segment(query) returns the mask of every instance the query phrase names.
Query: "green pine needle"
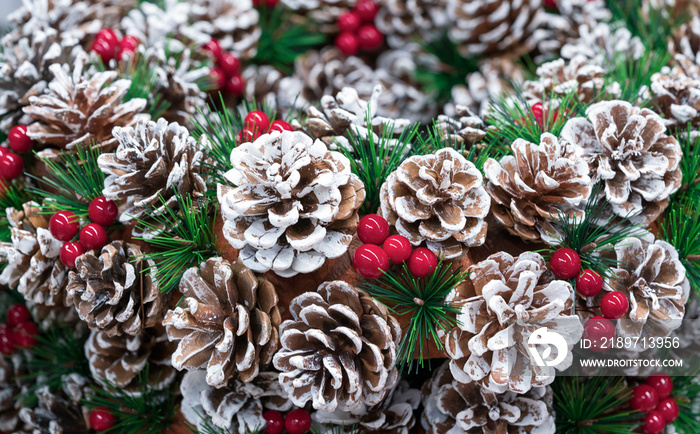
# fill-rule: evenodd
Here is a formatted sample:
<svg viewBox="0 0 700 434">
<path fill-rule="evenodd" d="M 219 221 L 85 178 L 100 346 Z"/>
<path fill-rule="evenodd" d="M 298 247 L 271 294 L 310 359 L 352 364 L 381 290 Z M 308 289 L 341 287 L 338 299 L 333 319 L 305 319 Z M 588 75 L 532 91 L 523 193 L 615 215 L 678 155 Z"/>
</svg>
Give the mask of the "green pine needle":
<svg viewBox="0 0 700 434">
<path fill-rule="evenodd" d="M 700 197 L 700 134 L 693 138 L 691 133 L 697 133 L 696 129 L 689 125 L 686 132 L 680 133 L 676 136 L 681 146 L 683 155 L 679 164 L 682 174 L 682 186 L 676 195 L 684 195 Z"/>
<path fill-rule="evenodd" d="M 450 264 L 440 260 L 434 272 L 426 278 L 414 278 L 404 262 L 400 272 L 390 270 L 376 280 L 362 282 L 359 286 L 384 305 L 394 314 L 399 316 L 410 315 L 409 326 L 404 329 L 398 353 L 398 365 L 412 369 L 416 352 L 418 349 L 419 365 L 423 366 L 425 360 L 430 358 L 429 352 L 424 355 L 424 347 L 431 339 L 440 350 L 443 346 L 438 335 L 439 331 L 448 332 L 458 323 L 454 317 L 461 311 L 457 304 L 445 302 L 445 299 L 450 292 L 467 278 L 467 274 L 460 269 L 454 270 Z"/>
<path fill-rule="evenodd" d="M 459 144 L 453 142 L 441 132 L 436 121 L 432 128 L 428 129 L 427 134 L 417 136 L 418 145 L 415 153 L 422 155 L 435 152 L 440 149 L 447 148 L 453 148 L 460 152 L 467 160 L 472 162 L 478 170 L 483 171 L 483 167 L 486 161 L 490 158 L 498 159 L 510 152 L 507 146 L 502 145 L 500 141 L 489 141 L 476 144 L 468 149 L 463 142 Z"/>
<path fill-rule="evenodd" d="M 9 219 L 5 215 L 5 210 L 10 207 L 21 210 L 23 204 L 30 200 L 30 199 L 25 190 L 24 184 L 17 180 L 13 182 L 0 180 L 0 183 L 6 182 L 8 186 L 4 194 L 0 196 L 0 210 L 3 214 L 0 220 L 0 241 L 5 242 L 9 242 L 11 239 L 11 235 Z"/>
<path fill-rule="evenodd" d="M 688 19 L 688 11 L 675 11 L 665 4 L 661 9 L 654 8 L 651 2 L 643 0 L 606 0 L 606 5 L 612 13 L 612 22 L 622 22 L 629 29 L 633 36 L 638 36 L 647 49 L 665 50 L 669 39 L 677 27 Z"/>
<path fill-rule="evenodd" d="M 695 434 L 700 433 L 700 415 L 697 411 L 697 408 L 700 403 L 700 384 L 697 378 L 698 372 L 695 372 L 694 379 L 687 376 L 680 377 L 673 377 L 673 396 L 679 406 L 680 412 L 678 418 L 674 423 L 676 430 L 681 434 Z"/>
<path fill-rule="evenodd" d="M 700 195 L 688 195 L 684 199 L 674 200 L 667 209 L 664 217 L 660 223 L 659 237 L 675 247 L 678 252 L 681 262 L 686 270 L 686 276 L 697 295 L 700 295 Z"/>
<path fill-rule="evenodd" d="M 671 54 L 667 50 L 651 49 L 646 49 L 643 55 L 638 59 L 633 58 L 630 52 L 617 52 L 612 59 L 607 61 L 605 79 L 606 85 L 616 82 L 620 85 L 621 94 L 618 99 L 631 102 L 636 105 L 644 106 L 648 104 L 648 101 L 640 101 L 641 96 L 640 91 L 650 85 L 652 75 L 658 72 L 665 66 L 666 66 L 671 58 Z"/>
</svg>

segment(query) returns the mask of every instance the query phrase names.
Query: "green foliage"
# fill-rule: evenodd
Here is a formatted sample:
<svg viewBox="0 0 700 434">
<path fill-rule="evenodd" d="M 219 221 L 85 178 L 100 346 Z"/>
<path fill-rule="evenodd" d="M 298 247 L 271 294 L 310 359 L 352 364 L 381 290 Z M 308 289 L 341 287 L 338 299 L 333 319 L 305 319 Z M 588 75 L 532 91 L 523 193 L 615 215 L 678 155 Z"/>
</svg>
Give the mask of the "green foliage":
<svg viewBox="0 0 700 434">
<path fill-rule="evenodd" d="M 687 11 L 674 11 L 668 3 L 660 2 L 663 6 L 657 9 L 652 6 L 653 2 L 641 0 L 606 0 L 606 5 L 612 13 L 612 22 L 622 22 L 629 29 L 633 36 L 638 36 L 647 49 L 662 51 L 666 50 L 667 43 L 675 28 L 687 20 L 688 16 Z"/>
<path fill-rule="evenodd" d="M 428 130 L 427 134 L 418 136 L 417 154 L 424 154 L 433 153 L 440 149 L 447 148 L 453 148 L 460 152 L 467 160 L 473 162 L 476 168 L 482 171 L 484 164 L 488 158 L 500 159 L 504 155 L 506 155 L 509 151 L 508 147 L 503 145 L 500 141 L 493 140 L 476 144 L 467 149 L 464 143 L 455 143 L 443 134 L 436 123 Z"/>
<path fill-rule="evenodd" d="M 697 406 L 700 405 L 700 384 L 697 378 L 698 372 L 695 370 L 693 377 L 673 377 L 674 390 L 673 391 L 673 397 L 679 405 L 680 412 L 678 418 L 673 424 L 679 434 L 695 434 L 700 433 L 700 415 L 697 411 Z"/>
<path fill-rule="evenodd" d="M 678 252 L 680 260 L 686 270 L 686 276 L 697 295 L 700 295 L 700 195 L 689 195 L 682 199 L 673 201 L 667 209 L 664 218 L 660 221 L 659 234 L 660 238 L 665 240 L 675 247 Z"/>
<path fill-rule="evenodd" d="M 647 102 L 639 101 L 641 96 L 640 91 L 646 86 L 650 85 L 652 75 L 658 72 L 665 66 L 666 66 L 671 58 L 671 54 L 665 50 L 660 50 L 646 49 L 642 56 L 638 59 L 634 58 L 630 52 L 619 52 L 614 55 L 613 59 L 609 60 L 606 66 L 607 72 L 605 77 L 606 85 L 616 82 L 620 85 L 621 94 L 617 99 L 628 101 L 636 105 L 646 105 Z"/>
<path fill-rule="evenodd" d="M 700 198 L 700 134 L 692 126 L 688 126 L 687 131 L 676 136 L 681 146 L 683 155 L 680 162 L 679 166 L 682 172 L 682 188 L 677 192 L 676 196 L 683 195 Z M 692 134 L 697 134 L 694 138 Z"/>
<path fill-rule="evenodd" d="M 22 209 L 22 204 L 30 200 L 29 196 L 26 194 L 23 183 L 18 180 L 11 181 L 5 181 L 8 186 L 4 195 L 0 195 L 0 211 L 3 213 L 0 219 L 0 241 L 7 242 L 11 240 L 10 224 L 8 219 L 5 214 L 5 210 L 10 207 L 20 210 Z"/>
</svg>

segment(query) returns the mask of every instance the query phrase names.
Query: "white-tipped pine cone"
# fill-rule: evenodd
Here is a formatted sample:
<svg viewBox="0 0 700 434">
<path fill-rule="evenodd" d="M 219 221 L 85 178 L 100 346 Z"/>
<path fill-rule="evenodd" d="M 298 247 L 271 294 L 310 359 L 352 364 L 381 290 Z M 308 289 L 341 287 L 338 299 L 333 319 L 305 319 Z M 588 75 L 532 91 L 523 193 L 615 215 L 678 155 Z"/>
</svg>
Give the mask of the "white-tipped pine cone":
<svg viewBox="0 0 700 434">
<path fill-rule="evenodd" d="M 375 19 L 375 24 L 385 37 L 389 46 L 396 49 L 404 48 L 410 41 L 419 37 L 427 41 L 433 39 L 452 24 L 447 8 L 448 0 L 378 0 L 379 11 Z"/>
<path fill-rule="evenodd" d="M 336 23 L 339 17 L 353 8 L 358 0 L 281 0 L 280 3 L 289 9 L 307 16 L 320 26 L 321 31 L 325 33 L 334 33 L 338 31 Z"/>
<path fill-rule="evenodd" d="M 22 402 L 20 395 L 27 378 L 26 365 L 26 361 L 20 353 L 17 352 L 12 355 L 8 355 L 0 354 L 0 429 L 6 432 L 14 432 L 24 433 L 22 424 L 19 418 L 19 412 L 22 407 Z"/>
<path fill-rule="evenodd" d="M 412 245 L 416 246 L 425 242 L 428 248 L 437 254 L 449 259 L 461 256 L 466 248 L 481 245 L 485 240 L 487 225 L 484 219 L 489 212 L 490 200 L 484 187 L 481 173 L 473 164 L 452 148 L 444 148 L 433 154 L 409 157 L 390 175 L 382 186 L 380 194 L 381 206 L 380 212 L 399 233 L 409 239 Z"/>
<path fill-rule="evenodd" d="M 693 16 L 689 22 L 682 24 L 674 35 L 673 40 L 669 43 L 671 52 L 677 55 L 679 54 L 691 60 L 696 64 L 700 65 L 700 16 Z"/>
<path fill-rule="evenodd" d="M 146 47 L 162 47 L 167 43 L 170 49 L 182 49 L 186 45 L 182 42 L 183 36 L 183 29 L 188 26 L 193 6 L 191 1 L 184 2 L 177 0 L 165 0 L 161 2 L 139 2 L 139 6 L 130 10 L 120 23 L 120 27 L 125 34 L 137 37 Z"/>
<path fill-rule="evenodd" d="M 587 58 L 590 63 L 605 67 L 612 64 L 622 55 L 627 56 L 631 59 L 637 60 L 644 54 L 646 50 L 640 38 L 634 35 L 624 26 L 617 27 L 605 22 L 601 22 L 594 24 L 583 24 L 578 28 L 579 37 L 568 41 L 561 49 L 561 58 L 570 59 L 581 55 Z"/>
<path fill-rule="evenodd" d="M 625 101 L 607 101 L 591 105 L 586 112 L 588 119 L 581 117 L 570 119 L 561 131 L 561 138 L 584 149 L 584 157 L 588 161 L 594 181 L 602 180 L 605 184 L 604 194 L 611 204 L 613 212 L 620 217 L 632 216 L 631 221 L 649 226 L 667 206 L 669 196 L 680 188 L 682 180 L 679 165 L 682 154 L 678 141 L 665 133 L 666 129 L 662 118 L 651 110 L 638 108 Z"/>
<path fill-rule="evenodd" d="M 683 134 L 690 128 L 692 137 L 697 136 L 697 130 L 700 125 L 700 65 L 694 63 L 692 59 L 682 55 L 677 55 L 675 59 L 675 66 L 669 71 L 664 71 L 654 74 L 651 79 L 650 88 L 652 96 L 652 103 L 656 111 L 663 115 L 663 122 L 672 133 Z"/>
<path fill-rule="evenodd" d="M 234 248 L 241 249 L 239 260 L 247 267 L 256 272 L 266 272 L 270 270 L 283 277 L 315 271 L 328 259 L 337 258 L 346 252 L 359 221 L 358 210 L 365 197 L 364 186 L 357 176 L 351 173 L 349 160 L 339 152 L 329 151 L 324 143 L 301 132 L 266 133 L 252 143 L 245 143 L 233 149 L 231 156 L 232 169 L 224 175 L 230 185 L 218 184 L 218 198 L 221 205 L 225 238 Z"/>
<path fill-rule="evenodd" d="M 488 390 L 499 393 L 508 392 L 525 393 L 534 388 L 551 384 L 555 377 L 555 369 L 564 370 L 572 364 L 571 348 L 581 339 L 583 328 L 577 316 L 573 315 L 574 291 L 568 281 L 554 280 L 542 256 L 537 253 L 526 252 L 515 258 L 507 253 L 500 252 L 490 256 L 472 268 L 470 278 L 477 295 L 465 300 L 459 300 L 461 311 L 457 318 L 459 323 L 445 338 L 445 350 L 450 360 L 450 369 L 456 380 L 463 383 L 476 382 Z M 541 334 L 543 327 L 560 335 L 569 349 L 557 366 L 540 366 L 532 358 L 528 345 L 530 339 L 545 338 Z M 555 348 L 550 356 L 552 360 L 560 359 L 560 351 Z M 454 292 L 448 298 L 457 298 Z"/>
<path fill-rule="evenodd" d="M 29 427 L 28 432 L 35 434 L 86 434 L 90 432 L 87 422 L 87 411 L 82 405 L 83 391 L 87 386 L 89 380 L 76 373 L 61 376 L 61 390 L 52 390 L 49 385 L 43 385 L 36 390 L 37 405 L 33 408 L 28 406 L 21 409 L 19 413 L 20 419 Z"/>
<path fill-rule="evenodd" d="M 441 115 L 438 116 L 438 126 L 441 137 L 451 146 L 460 149 L 469 149 L 473 146 L 478 145 L 487 134 L 486 127 L 482 119 L 471 111 L 468 107 L 461 105 L 455 105 L 455 116 Z"/>
<path fill-rule="evenodd" d="M 274 357 L 274 367 L 281 371 L 280 382 L 294 404 L 302 407 L 310 400 L 315 409 L 328 412 L 336 410 L 351 411 L 360 408 L 363 404 L 369 406 L 379 404 L 397 380 L 398 372 L 395 366 L 398 346 L 401 336 L 401 328 L 395 318 L 390 315 L 386 307 L 378 303 L 368 294 L 351 286 L 342 280 L 322 283 L 316 292 L 307 292 L 293 299 L 289 308 L 293 319 L 285 321 L 280 328 L 280 340 L 282 347 Z"/>
</svg>

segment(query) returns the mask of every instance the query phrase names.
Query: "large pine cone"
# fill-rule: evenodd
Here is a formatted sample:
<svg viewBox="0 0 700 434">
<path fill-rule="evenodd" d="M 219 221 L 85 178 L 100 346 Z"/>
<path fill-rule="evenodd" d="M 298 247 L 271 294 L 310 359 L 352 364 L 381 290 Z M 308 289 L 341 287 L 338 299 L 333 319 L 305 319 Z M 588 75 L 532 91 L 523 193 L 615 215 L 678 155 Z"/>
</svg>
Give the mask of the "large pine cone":
<svg viewBox="0 0 700 434">
<path fill-rule="evenodd" d="M 493 434 L 497 433 L 540 434 L 554 434 L 556 430 L 554 415 L 552 411 L 552 391 L 550 387 L 534 387 L 525 394 L 518 394 L 513 392 L 495 393 L 481 387 L 475 382 L 461 382 L 455 379 L 445 363 L 435 372 L 433 376 L 423 387 L 423 399 L 424 409 L 422 417 L 422 425 L 428 434 Z"/>
<path fill-rule="evenodd" d="M 655 73 L 652 77 L 650 87 L 652 95 L 652 103 L 656 111 L 664 116 L 662 121 L 673 134 L 684 134 L 690 127 L 692 136 L 697 136 L 697 130 L 700 125 L 700 65 L 695 64 L 692 59 L 682 55 L 677 55 L 675 60 L 676 64 L 668 73 Z"/>
<path fill-rule="evenodd" d="M 381 213 L 395 229 L 415 246 L 425 242 L 432 251 L 446 258 L 456 258 L 462 255 L 466 247 L 473 247 L 483 244 L 486 235 L 487 225 L 484 219 L 488 213 L 490 201 L 487 193 L 482 184 L 482 175 L 473 164 L 452 148 L 444 148 L 433 154 L 409 157 L 391 174 L 381 188 Z"/>
<path fill-rule="evenodd" d="M 611 65 L 619 55 L 623 53 L 631 59 L 637 60 L 647 51 L 639 37 L 633 35 L 626 26 L 615 26 L 605 22 L 600 22 L 595 24 L 583 24 L 578 28 L 579 37 L 568 41 L 561 49 L 561 58 L 572 59 L 577 56 L 585 56 L 591 64 L 602 66 Z"/>
<path fill-rule="evenodd" d="M 380 8 L 374 23 L 385 37 L 388 45 L 394 48 L 403 48 L 412 40 L 419 36 L 426 41 L 432 40 L 452 24 L 447 8 L 448 0 L 378 0 L 377 3 Z"/>
<path fill-rule="evenodd" d="M 563 139 L 584 149 L 584 157 L 589 163 L 594 181 L 602 180 L 605 184 L 605 196 L 610 202 L 614 213 L 622 217 L 634 214 L 631 221 L 647 226 L 656 219 L 667 206 L 669 196 L 681 187 L 682 176 L 679 164 L 682 154 L 678 140 L 666 134 L 663 119 L 651 110 L 638 108 L 625 101 L 607 101 L 591 105 L 586 112 L 588 119 L 581 117 L 570 119 L 560 133 Z"/>
<path fill-rule="evenodd" d="M 37 389 L 36 394 L 38 404 L 35 408 L 25 407 L 20 410 L 19 416 L 22 421 L 29 426 L 33 434 L 86 434 L 90 432 L 87 421 L 88 412 L 82 405 L 83 389 L 87 387 L 87 379 L 74 373 L 62 377 L 62 390 L 53 392 L 47 384 Z"/>
<path fill-rule="evenodd" d="M 281 322 L 277 295 L 273 286 L 267 279 L 254 273 L 239 262 L 232 264 L 221 258 L 212 258 L 201 264 L 200 268 L 194 267 L 184 272 L 179 288 L 185 298 L 185 307 L 178 307 L 167 312 L 164 321 L 169 339 L 179 341 L 177 349 L 172 355 L 172 364 L 177 369 L 195 370 L 206 366 L 208 384 L 218 388 L 225 386 L 231 378 L 237 377 L 245 383 L 255 378 L 261 368 L 270 363 L 279 343 L 278 327 Z"/>
<path fill-rule="evenodd" d="M 80 317 L 92 330 L 102 330 L 110 337 L 125 334 L 133 336 L 140 334 L 143 329 L 153 327 L 159 324 L 163 317 L 164 308 L 166 304 L 165 297 L 160 294 L 159 287 L 155 274 L 156 270 L 154 261 L 140 259 L 143 254 L 137 245 L 115 241 L 102 248 L 100 252 L 89 251 L 76 259 L 76 271 L 70 271 L 67 292 L 72 299 Z"/>
<path fill-rule="evenodd" d="M 293 299 L 289 308 L 293 319 L 285 321 L 280 328 L 281 349 L 274 357 L 274 367 L 282 371 L 279 380 L 295 405 L 303 407 L 310 400 L 315 409 L 323 411 L 348 411 L 356 409 L 363 405 L 371 406 L 379 403 L 393 386 L 398 374 L 395 366 L 401 331 L 399 324 L 383 305 L 379 304 L 366 293 L 351 286 L 342 280 L 322 283 L 316 292 L 307 292 Z"/>
<path fill-rule="evenodd" d="M 256 272 L 266 272 L 270 270 L 283 277 L 312 272 L 322 266 L 326 259 L 338 258 L 346 252 L 359 221 L 358 209 L 364 200 L 364 186 L 357 176 L 351 173 L 349 160 L 338 152 L 329 151 L 320 139 L 315 141 L 302 132 L 266 133 L 252 143 L 245 143 L 235 148 L 231 154 L 232 169 L 225 174 L 226 180 L 234 186 L 218 184 L 218 195 L 224 222 L 223 232 L 226 239 L 234 248 L 241 249 L 239 260 L 247 267 Z"/>
<path fill-rule="evenodd" d="M 471 111 L 468 107 L 461 105 L 455 105 L 455 116 L 439 115 L 437 127 L 441 136 L 449 146 L 459 149 L 469 149 L 473 146 L 478 145 L 486 137 L 487 133 L 486 128 L 482 119 Z"/>
<path fill-rule="evenodd" d="M 582 209 L 591 193 L 591 182 L 588 164 L 581 157 L 583 153 L 582 148 L 559 140 L 551 133 L 543 133 L 540 139 L 541 143 L 537 145 L 518 138 L 511 146 L 513 154 L 504 157 L 499 161 L 489 158 L 484 165 L 485 176 L 488 180 L 486 190 L 492 198 L 492 211 L 494 216 L 511 233 L 525 240 L 534 242 L 542 240 L 551 243 L 562 236 L 552 223 L 558 219 L 560 213 L 580 217 L 584 214 Z"/>
<path fill-rule="evenodd" d="M 580 321 L 573 313 L 574 299 L 574 290 L 568 282 L 554 279 L 541 255 L 531 252 L 526 252 L 515 258 L 503 251 L 490 256 L 472 268 L 470 278 L 477 295 L 465 300 L 458 300 L 461 306 L 461 312 L 458 316 L 459 323 L 445 339 L 445 350 L 450 359 L 450 368 L 457 381 L 467 383 L 474 381 L 487 389 L 499 393 L 510 391 L 517 393 L 526 393 L 533 387 L 550 385 L 555 377 L 554 366 L 539 366 L 531 358 L 527 343 L 533 333 L 543 327 L 558 333 L 565 339 L 569 350 L 580 340 L 583 330 Z M 566 370 L 573 360 L 569 354 L 555 369 Z M 556 360 L 559 351 L 553 351 L 551 357 Z M 453 292 L 449 298 L 457 298 Z"/>
</svg>

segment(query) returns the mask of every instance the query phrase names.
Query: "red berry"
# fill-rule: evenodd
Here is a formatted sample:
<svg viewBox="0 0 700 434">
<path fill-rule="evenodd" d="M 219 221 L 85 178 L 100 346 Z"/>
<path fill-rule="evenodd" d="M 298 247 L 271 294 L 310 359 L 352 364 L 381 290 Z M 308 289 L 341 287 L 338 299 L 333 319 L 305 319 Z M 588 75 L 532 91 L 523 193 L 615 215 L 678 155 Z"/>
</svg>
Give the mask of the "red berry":
<svg viewBox="0 0 700 434">
<path fill-rule="evenodd" d="M 569 248 L 561 248 L 554 252 L 550 261 L 550 269 L 559 277 L 565 279 L 569 279 L 578 275 L 581 268 L 581 263 L 580 258 L 577 252 Z"/>
<path fill-rule="evenodd" d="M 15 344 L 14 337 L 14 333 L 11 327 L 7 324 L 0 324 L 0 353 L 6 355 L 10 355 L 14 353 L 16 349 Z"/>
<path fill-rule="evenodd" d="M 35 142 L 27 135 L 27 125 L 17 125 L 11 129 L 8 135 L 8 139 L 9 147 L 14 151 L 18 153 L 25 153 L 31 151 Z"/>
<path fill-rule="evenodd" d="M 33 322 L 29 321 L 25 321 L 17 325 L 14 330 L 13 337 L 15 343 L 18 347 L 26 349 L 33 348 L 37 343 L 36 337 L 39 333 L 38 326 Z"/>
<path fill-rule="evenodd" d="M 280 1 L 278 0 L 265 0 L 265 3 L 266 7 L 270 8 L 274 8 L 277 4 Z"/>
<path fill-rule="evenodd" d="M 80 229 L 78 217 L 70 211 L 59 211 L 52 215 L 49 221 L 49 230 L 52 236 L 58 240 L 63 241 L 69 241 L 77 235 Z"/>
<path fill-rule="evenodd" d="M 218 40 L 216 39 L 212 39 L 205 44 L 204 43 L 203 49 L 211 54 L 218 63 L 223 54 L 223 52 Z"/>
<path fill-rule="evenodd" d="M 412 252 L 408 260 L 408 266 L 409 270 L 414 276 L 419 278 L 426 277 L 433 273 L 435 271 L 438 261 L 436 256 L 430 249 L 423 247 L 419 247 Z"/>
<path fill-rule="evenodd" d="M 308 432 L 311 427 L 311 418 L 309 414 L 306 410 L 302 409 L 295 409 L 288 413 L 285 419 L 285 428 L 289 434 L 304 434 Z"/>
<path fill-rule="evenodd" d="M 91 223 L 84 226 L 80 231 L 80 243 L 85 249 L 94 250 L 102 248 L 107 243 L 107 233 L 103 226 L 95 223 Z"/>
<path fill-rule="evenodd" d="M 382 247 L 387 254 L 392 263 L 398 264 L 408 260 L 412 252 L 412 247 L 409 241 L 406 237 L 399 235 L 392 235 L 385 240 Z"/>
<path fill-rule="evenodd" d="M 281 132 L 286 131 L 294 131 L 293 127 L 288 122 L 281 120 L 276 120 L 271 123 L 269 130 L 270 133 L 277 131 L 281 133 Z"/>
<path fill-rule="evenodd" d="M 267 115 L 263 112 L 258 110 L 254 110 L 247 114 L 244 120 L 244 129 L 247 129 L 259 134 L 263 134 L 267 132 L 269 127 L 269 119 Z"/>
<path fill-rule="evenodd" d="M 671 423 L 675 421 L 679 415 L 679 407 L 676 401 L 672 397 L 667 397 L 661 401 L 654 411 L 656 411 L 661 413 L 664 419 L 667 424 Z"/>
<path fill-rule="evenodd" d="M 658 372 L 650 375 L 646 380 L 646 384 L 656 389 L 658 395 L 660 400 L 668 398 L 671 394 L 673 390 L 673 382 L 670 376 L 660 372 Z"/>
<path fill-rule="evenodd" d="M 627 314 L 629 307 L 629 301 L 625 295 L 616 291 L 609 292 L 602 297 L 600 308 L 602 313 L 605 318 L 612 319 L 617 319 L 621 318 Z"/>
<path fill-rule="evenodd" d="M 107 63 L 116 57 L 120 42 L 118 36 L 114 30 L 106 28 L 99 31 L 90 49 L 95 52 L 101 59 L 103 63 Z"/>
<path fill-rule="evenodd" d="M 646 384 L 642 384 L 635 387 L 630 401 L 630 405 L 632 409 L 647 413 L 656 408 L 659 402 L 657 391 L 653 387 Z"/>
<path fill-rule="evenodd" d="M 120 41 L 119 46 L 119 51 L 117 57 L 118 60 L 122 60 L 123 55 L 129 55 L 135 53 L 140 43 L 140 39 L 134 36 L 127 35 Z"/>
<path fill-rule="evenodd" d="M 359 28 L 361 21 L 358 15 L 352 12 L 348 12 L 338 17 L 337 24 L 339 29 L 341 33 L 345 32 L 350 33 L 356 32 Z"/>
<path fill-rule="evenodd" d="M 245 89 L 245 81 L 243 77 L 239 74 L 232 76 L 228 78 L 225 88 L 226 92 L 231 95 L 236 97 L 240 97 L 243 93 Z"/>
<path fill-rule="evenodd" d="M 592 297 L 598 294 L 602 290 L 603 284 L 603 280 L 600 274 L 593 270 L 584 268 L 576 278 L 576 290 L 583 296 L 588 297 Z"/>
<path fill-rule="evenodd" d="M 589 349 L 595 352 L 603 352 L 611 347 L 610 342 L 615 336 L 615 328 L 612 322 L 609 320 L 599 316 L 594 316 L 587 321 L 584 326 L 583 339 L 587 340 L 590 344 Z"/>
<path fill-rule="evenodd" d="M 390 230 L 388 222 L 382 216 L 375 214 L 370 214 L 363 217 L 359 222 L 357 229 L 357 234 L 359 238 L 363 243 L 368 244 L 380 245 L 388 238 Z"/>
<path fill-rule="evenodd" d="M 357 248 L 353 256 L 353 266 L 358 273 L 363 277 L 369 279 L 374 279 L 383 275 L 383 272 L 388 270 L 390 265 L 389 257 L 385 251 L 378 246 L 373 244 L 364 244 Z"/>
<path fill-rule="evenodd" d="M 218 67 L 211 68 L 209 73 L 209 77 L 215 90 L 223 90 L 226 85 L 227 79 L 226 81 L 226 76 L 222 69 Z"/>
<path fill-rule="evenodd" d="M 347 56 L 351 56 L 357 54 L 359 47 L 359 43 L 358 39 L 356 35 L 352 33 L 341 33 L 335 40 L 335 45 L 341 53 Z"/>
<path fill-rule="evenodd" d="M 384 39 L 383 35 L 377 28 L 377 27 L 371 24 L 363 25 L 358 31 L 357 36 L 359 48 L 365 51 L 373 51 L 379 48 L 383 43 Z"/>
<path fill-rule="evenodd" d="M 12 180 L 19 177 L 23 171 L 23 161 L 21 156 L 12 152 L 7 151 L 0 159 L 0 175 L 8 180 Z"/>
<path fill-rule="evenodd" d="M 261 136 L 261 132 L 254 131 L 248 129 L 244 129 L 240 131 L 237 135 L 237 139 L 239 144 L 251 142 L 255 141 L 255 140 Z"/>
<path fill-rule="evenodd" d="M 102 407 L 97 407 L 90 412 L 89 419 L 90 425 L 95 431 L 100 432 L 105 431 L 115 426 L 116 422 L 116 419 L 109 409 Z"/>
<path fill-rule="evenodd" d="M 531 111 L 538 125 L 542 126 L 544 121 L 544 112 L 543 105 L 541 102 L 537 102 L 531 107 Z"/>
<path fill-rule="evenodd" d="M 88 209 L 88 214 L 91 221 L 100 225 L 106 227 L 116 222 L 119 214 L 118 206 L 114 201 L 106 199 L 103 195 L 92 200 Z"/>
<path fill-rule="evenodd" d="M 9 307 L 6 314 L 8 324 L 13 327 L 19 324 L 27 321 L 31 321 L 31 316 L 29 311 L 25 305 L 21 304 L 14 304 Z"/>
<path fill-rule="evenodd" d="M 83 246 L 78 242 L 67 242 L 60 248 L 59 256 L 62 262 L 66 267 L 71 268 L 75 268 L 75 263 L 78 257 L 85 253 Z"/>
<path fill-rule="evenodd" d="M 279 411 L 271 410 L 263 412 L 263 416 L 266 421 L 266 434 L 280 434 L 285 430 L 284 423 L 284 417 Z"/>
<path fill-rule="evenodd" d="M 115 46 L 119 44 L 119 37 L 113 29 L 109 28 L 103 28 L 96 34 L 95 40 L 103 40 L 109 42 Z"/>
<path fill-rule="evenodd" d="M 643 420 L 642 431 L 645 434 L 660 434 L 664 431 L 666 424 L 663 416 L 660 412 L 656 411 L 650 411 Z"/>
<path fill-rule="evenodd" d="M 371 0 L 360 0 L 355 6 L 354 11 L 362 21 L 366 23 L 373 22 L 379 10 L 379 6 Z"/>
<path fill-rule="evenodd" d="M 227 78 L 235 75 L 239 75 L 240 71 L 241 63 L 238 57 L 230 53 L 223 53 L 219 59 L 216 65 L 222 69 Z"/>
<path fill-rule="evenodd" d="M 544 0 L 543 5 L 547 8 L 553 9 L 557 8 L 556 0 Z"/>
</svg>

